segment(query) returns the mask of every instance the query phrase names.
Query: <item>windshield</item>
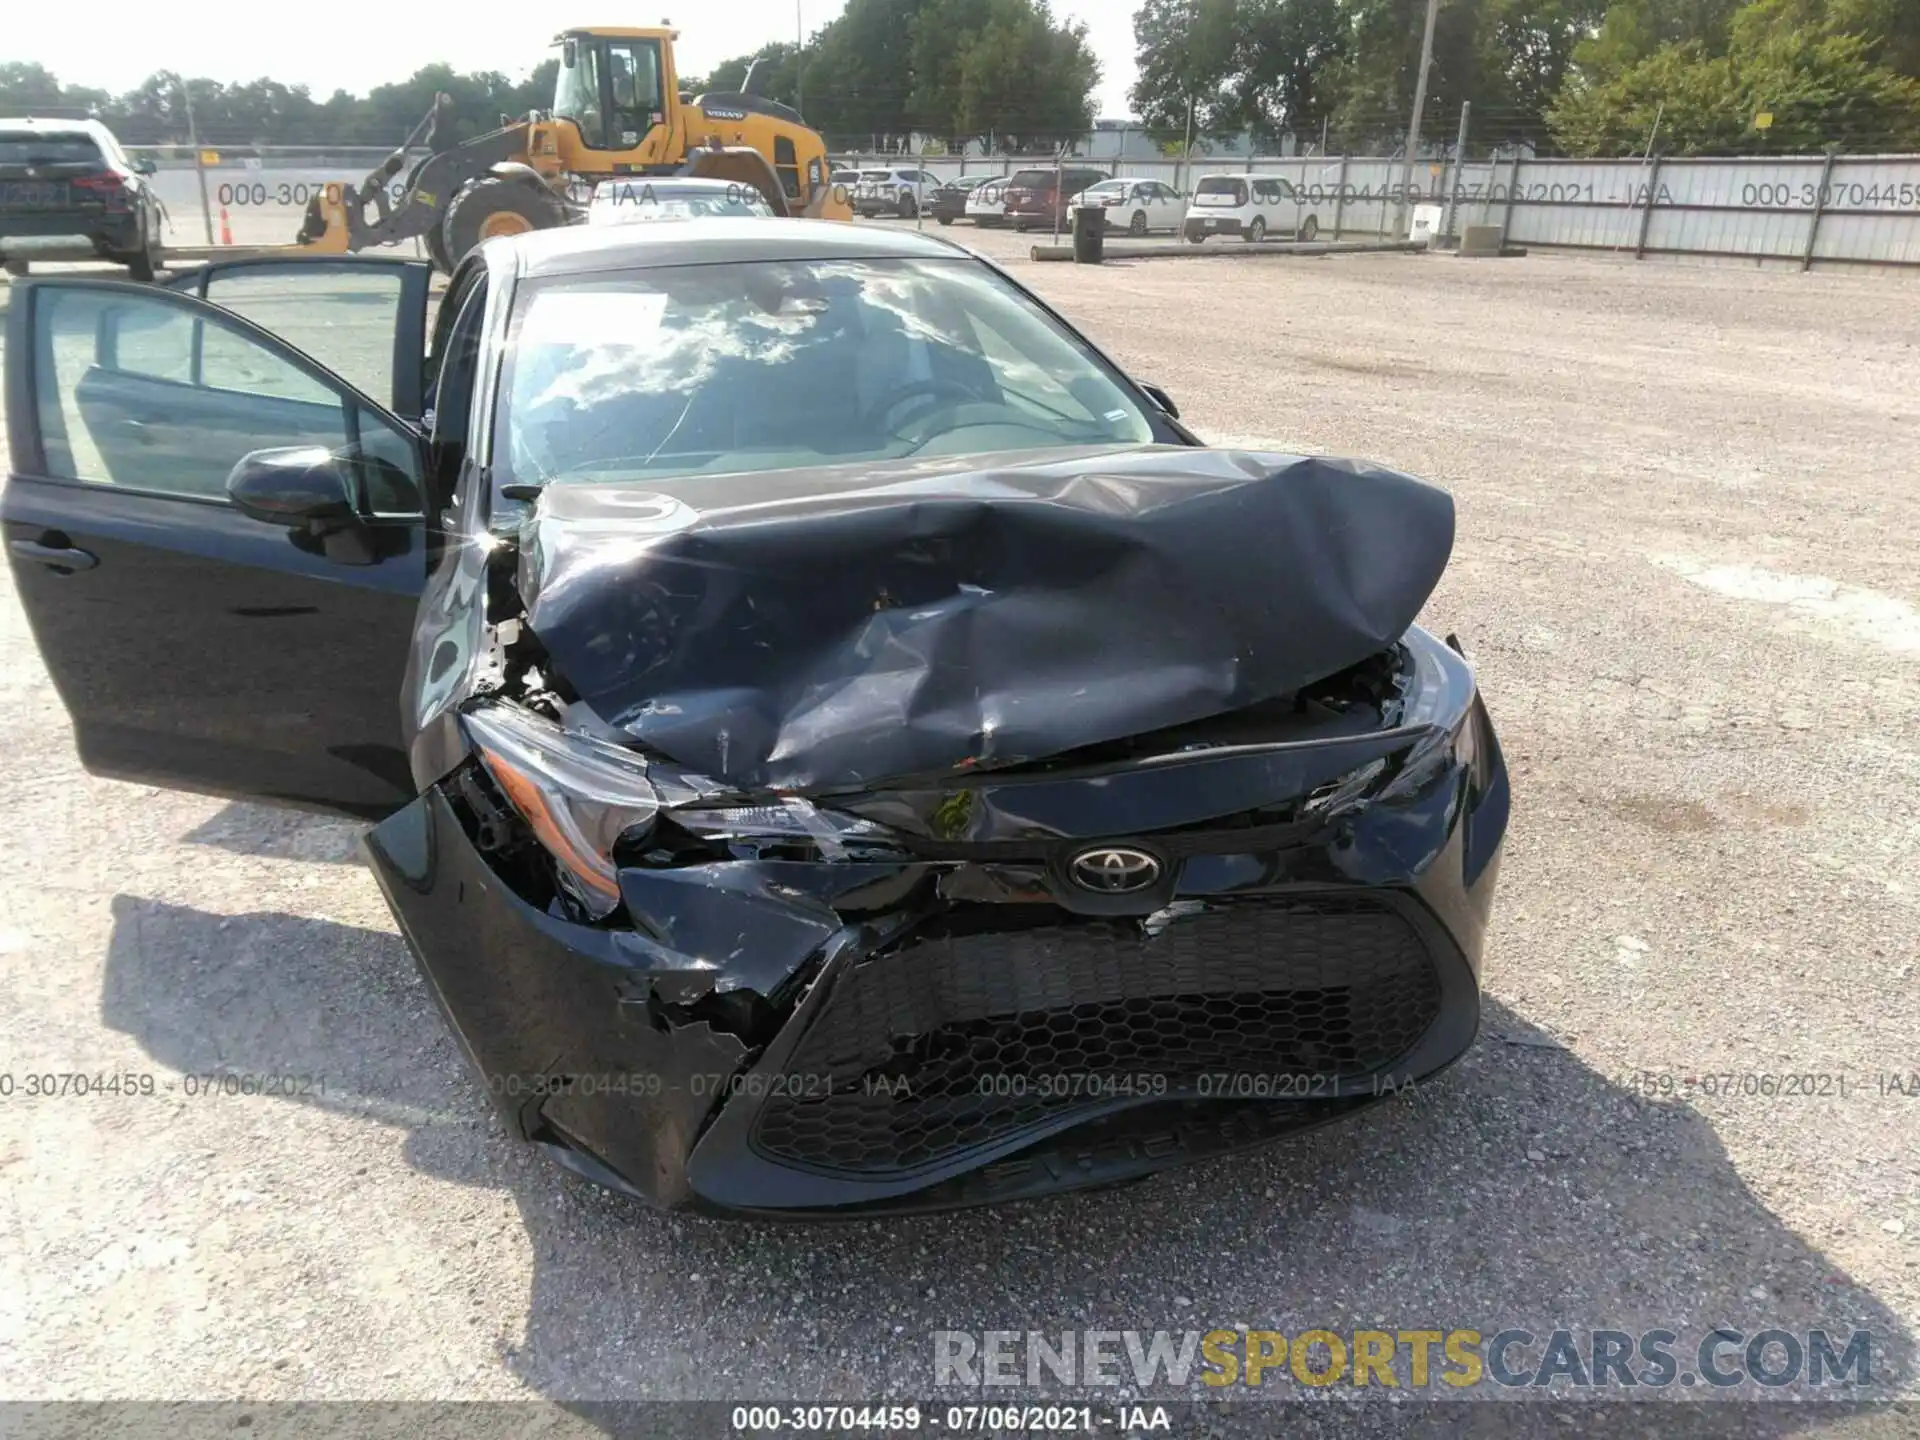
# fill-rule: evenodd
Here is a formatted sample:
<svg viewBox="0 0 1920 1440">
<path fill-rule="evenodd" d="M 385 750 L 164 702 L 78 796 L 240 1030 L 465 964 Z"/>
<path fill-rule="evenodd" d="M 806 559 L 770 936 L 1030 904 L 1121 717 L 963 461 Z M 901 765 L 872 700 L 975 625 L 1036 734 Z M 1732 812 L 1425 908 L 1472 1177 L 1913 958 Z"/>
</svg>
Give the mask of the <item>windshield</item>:
<svg viewBox="0 0 1920 1440">
<path fill-rule="evenodd" d="M 959 258 L 696 265 L 535 283 L 514 318 L 496 422 L 493 469 L 497 485 L 758 471 L 898 458 L 1089 445 L 1150 443 L 1157 439 L 1146 411 L 1109 369 L 1045 313 L 982 263 Z"/>
<path fill-rule="evenodd" d="M 581 42 L 576 45 L 576 62 L 570 67 L 563 60 L 557 72 L 553 113 L 555 117 L 575 120 L 584 126 L 589 123 L 598 131 L 601 111 L 596 48 L 591 43 Z"/>
<path fill-rule="evenodd" d="M 1050 188 L 1055 182 L 1056 177 L 1054 172 L 1045 170 L 1022 170 L 1014 174 L 1007 183 L 1011 186 L 1026 188 Z"/>
</svg>

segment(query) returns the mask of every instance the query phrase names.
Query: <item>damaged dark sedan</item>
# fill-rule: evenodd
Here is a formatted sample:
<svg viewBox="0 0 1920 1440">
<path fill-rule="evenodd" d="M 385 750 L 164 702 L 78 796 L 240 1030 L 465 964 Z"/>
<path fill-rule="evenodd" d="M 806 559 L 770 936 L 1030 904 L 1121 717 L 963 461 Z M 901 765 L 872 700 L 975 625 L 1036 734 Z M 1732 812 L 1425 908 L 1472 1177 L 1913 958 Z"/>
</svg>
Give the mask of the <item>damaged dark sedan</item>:
<svg viewBox="0 0 1920 1440">
<path fill-rule="evenodd" d="M 488 242 L 455 273 L 430 328 L 426 265 L 396 258 L 231 260 L 157 287 L 62 277 L 16 284 L 8 317 L 6 530 L 17 589 L 92 772 L 367 818 L 371 867 L 454 1033 L 511 1131 L 595 1181 L 671 1206 L 788 1217 L 938 1209 L 1114 1184 L 1343 1117 L 1455 1061 L 1477 1033 L 1480 960 L 1509 804 L 1501 753 L 1461 648 L 1413 624 L 1451 556 L 1450 498 L 1407 476 L 1345 461 L 1204 447 L 1159 388 L 1135 382 L 1003 270 L 934 238 L 819 222 L 710 219 L 669 227 L 578 227 Z"/>
</svg>

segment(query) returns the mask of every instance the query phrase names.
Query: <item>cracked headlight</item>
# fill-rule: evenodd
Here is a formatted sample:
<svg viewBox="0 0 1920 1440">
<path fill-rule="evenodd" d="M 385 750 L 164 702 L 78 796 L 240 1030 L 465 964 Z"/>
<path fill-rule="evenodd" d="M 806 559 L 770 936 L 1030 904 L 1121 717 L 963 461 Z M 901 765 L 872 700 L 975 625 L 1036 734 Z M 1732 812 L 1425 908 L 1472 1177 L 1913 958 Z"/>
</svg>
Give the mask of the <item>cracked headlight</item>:
<svg viewBox="0 0 1920 1440">
<path fill-rule="evenodd" d="M 628 750 L 559 726 L 528 710 L 496 703 L 475 709 L 462 716 L 465 730 L 489 775 L 553 860 L 560 885 L 594 919 L 604 918 L 621 903 L 613 848 L 622 837 L 649 829 L 660 809 L 660 797 L 649 780 L 645 762 Z"/>
<path fill-rule="evenodd" d="M 676 809 L 670 815 L 674 823 L 698 837 L 717 840 L 786 838 L 811 841 L 825 859 L 835 860 L 848 858 L 848 844 L 886 841 L 889 831 L 871 821 L 818 808 L 804 799 L 786 797 L 775 803 Z"/>
</svg>

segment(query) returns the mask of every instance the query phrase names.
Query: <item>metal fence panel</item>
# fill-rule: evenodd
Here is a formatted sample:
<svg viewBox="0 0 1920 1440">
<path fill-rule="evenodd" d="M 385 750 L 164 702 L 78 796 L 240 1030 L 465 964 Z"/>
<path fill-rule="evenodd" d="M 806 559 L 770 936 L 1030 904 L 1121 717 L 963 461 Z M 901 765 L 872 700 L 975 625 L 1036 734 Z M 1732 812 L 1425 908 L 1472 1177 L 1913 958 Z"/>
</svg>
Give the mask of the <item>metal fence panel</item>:
<svg viewBox="0 0 1920 1440">
<path fill-rule="evenodd" d="M 1810 264 L 1840 262 L 1920 266 L 1920 155 L 1858 157 L 1797 156 L 1696 159 L 1541 160 L 1498 157 L 1455 166 L 1423 160 L 1409 171 L 1400 159 L 1377 156 L 1316 155 L 1285 157 L 1201 157 L 1186 165 L 1174 157 L 1131 159 L 1096 167 L 1117 175 L 1162 181 L 1190 191 L 1204 175 L 1248 172 L 1282 176 L 1302 190 L 1324 236 L 1361 239 L 1403 234 L 1412 201 L 1449 206 L 1454 238 L 1467 224 L 1499 224 L 1517 245 L 1750 257 Z M 327 184 L 356 183 L 389 152 L 261 146 L 252 153 L 222 151 L 205 172 L 215 242 L 225 232 L 237 246 L 292 242 L 310 195 Z M 207 242 L 192 156 L 154 151 L 161 168 L 154 180 L 169 214 L 167 240 L 175 245 Z M 931 157 L 921 164 L 943 178 L 1053 167 L 1056 157 Z M 912 162 L 912 156 L 841 156 L 835 168 L 876 168 Z"/>
</svg>

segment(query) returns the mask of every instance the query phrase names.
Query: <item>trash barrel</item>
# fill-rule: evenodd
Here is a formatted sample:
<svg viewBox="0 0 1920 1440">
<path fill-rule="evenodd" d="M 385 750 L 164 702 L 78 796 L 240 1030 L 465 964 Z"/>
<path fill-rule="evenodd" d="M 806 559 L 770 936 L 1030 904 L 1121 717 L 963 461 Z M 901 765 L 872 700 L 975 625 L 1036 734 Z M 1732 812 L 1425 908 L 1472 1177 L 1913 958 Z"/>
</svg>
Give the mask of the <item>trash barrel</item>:
<svg viewBox="0 0 1920 1440">
<path fill-rule="evenodd" d="M 1106 209 L 1101 204 L 1075 207 L 1073 214 L 1073 246 L 1075 263 L 1100 264 L 1103 258 Z"/>
</svg>

